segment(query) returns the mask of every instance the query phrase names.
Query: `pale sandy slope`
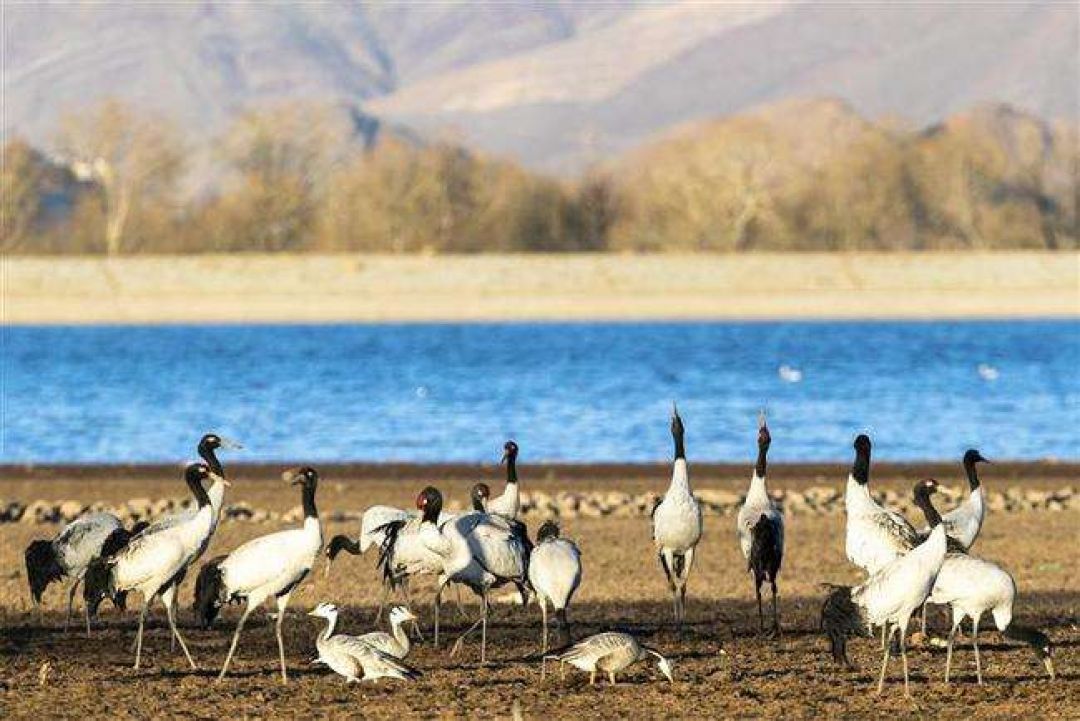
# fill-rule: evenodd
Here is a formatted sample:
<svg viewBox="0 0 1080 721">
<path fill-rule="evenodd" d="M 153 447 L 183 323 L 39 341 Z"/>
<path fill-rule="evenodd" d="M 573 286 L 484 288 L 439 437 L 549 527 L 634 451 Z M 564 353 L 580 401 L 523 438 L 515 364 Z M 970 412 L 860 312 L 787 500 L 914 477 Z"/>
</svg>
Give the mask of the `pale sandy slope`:
<svg viewBox="0 0 1080 721">
<path fill-rule="evenodd" d="M 3 258 L 2 318 L 5 323 L 188 322 L 253 322 L 651 319 L 896 318 L 1080 316 L 1080 253 L 936 254 L 779 254 L 645 256 L 591 255 L 410 257 L 370 256 L 254 256 L 137 257 L 108 261 L 97 258 Z"/>
</svg>

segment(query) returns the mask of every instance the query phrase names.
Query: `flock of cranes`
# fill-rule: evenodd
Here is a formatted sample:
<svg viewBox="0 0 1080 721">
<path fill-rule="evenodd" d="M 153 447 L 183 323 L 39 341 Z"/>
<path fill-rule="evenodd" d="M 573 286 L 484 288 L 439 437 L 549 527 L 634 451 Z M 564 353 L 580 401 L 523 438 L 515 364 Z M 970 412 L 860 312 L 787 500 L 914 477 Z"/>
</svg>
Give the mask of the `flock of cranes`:
<svg viewBox="0 0 1080 721">
<path fill-rule="evenodd" d="M 505 443 L 506 487 L 498 497 L 482 482 L 471 488 L 472 509 L 455 514 L 444 511 L 441 491 L 429 485 L 416 496 L 415 510 L 373 505 L 363 513 L 358 538 L 338 535 L 325 544 L 316 501 L 319 473 L 308 466 L 284 472 L 283 479 L 301 490 L 303 525 L 254 538 L 227 554 L 205 561 L 195 578 L 194 609 L 198 624 L 209 629 L 224 604 L 244 604 L 217 680 L 226 676 L 247 619 L 255 609 L 273 600 L 281 679 L 288 679 L 282 628 L 291 596 L 324 552 L 328 567 L 342 551 L 357 555 L 376 547 L 385 590 L 376 623 L 391 593 L 399 593 L 407 603 L 390 609 L 391 633 L 375 632 L 359 636 L 336 633 L 338 608 L 327 601 L 309 613 L 328 622 L 316 639 L 317 659 L 350 682 L 381 678 L 416 679 L 420 673 L 404 662 L 413 644 L 403 625 L 419 621 L 412 611 L 409 583 L 414 576 L 434 577 L 433 642 L 439 647 L 441 598 L 451 584 L 471 590 L 480 600 L 480 617 L 456 640 L 451 653 L 457 653 L 467 636 L 479 629 L 481 662 L 485 664 L 491 590 L 511 586 L 524 606 L 534 597 L 541 609 L 541 658 L 571 665 L 615 684 L 616 674 L 639 660 L 656 657 L 660 673 L 673 680 L 671 661 L 626 632 L 603 632 L 572 643 L 567 611 L 582 581 L 582 551 L 551 520 L 541 524 L 534 543 L 522 519 L 516 442 Z M 970 617 L 978 683 L 983 681 L 977 636 L 980 617 L 989 612 L 1003 636 L 1029 645 L 1053 679 L 1052 644 L 1043 632 L 1012 623 L 1016 584 L 1005 569 L 969 553 L 985 520 L 986 506 L 976 467 L 986 459 L 973 449 L 963 459 L 971 494 L 956 508 L 942 517 L 931 502 L 938 483 L 931 478 L 917 483 L 912 494 L 928 525 L 919 530 L 899 513 L 883 507 L 870 493 L 871 441 L 863 434 L 854 441 L 855 457 L 845 490 L 847 558 L 868 575 L 855 587 L 829 585 L 819 622 L 835 661 L 848 666 L 847 638 L 870 635 L 880 627 L 883 658 L 877 691 L 882 691 L 890 657 L 898 653 L 903 664 L 905 692 L 909 687 L 906 636 L 911 617 L 929 604 L 951 607 L 945 677 L 949 681 L 955 639 L 964 619 Z M 157 597 L 164 605 L 171 635 L 192 668 L 198 668 L 175 621 L 178 591 L 189 570 L 205 552 L 217 526 L 229 482 L 215 452 L 240 446 L 210 433 L 197 446 L 202 461 L 188 465 L 183 476 L 195 502 L 189 509 L 128 530 L 110 513 L 91 513 L 72 522 L 51 540 L 35 540 L 24 552 L 30 591 L 36 605 L 50 582 L 67 579 L 69 621 L 76 587 L 82 582 L 87 626 L 105 597 L 123 610 L 128 593 L 138 591 L 142 600 L 134 649 L 134 669 L 140 667 L 146 614 Z M 784 554 L 784 516 L 766 488 L 767 458 L 772 438 L 762 413 L 757 438 L 758 453 L 745 500 L 736 519 L 736 535 L 754 585 L 760 630 L 773 636 L 781 632 L 777 585 Z M 675 625 L 682 628 L 688 582 L 703 529 L 701 506 L 692 491 L 686 458 L 685 426 L 675 407 L 670 422 L 675 455 L 670 485 L 652 509 L 652 533 L 660 565 L 671 590 Z M 553 652 L 549 647 L 548 606 L 553 610 L 559 645 Z M 771 623 L 767 627 L 761 589 L 767 581 L 771 588 Z"/>
</svg>

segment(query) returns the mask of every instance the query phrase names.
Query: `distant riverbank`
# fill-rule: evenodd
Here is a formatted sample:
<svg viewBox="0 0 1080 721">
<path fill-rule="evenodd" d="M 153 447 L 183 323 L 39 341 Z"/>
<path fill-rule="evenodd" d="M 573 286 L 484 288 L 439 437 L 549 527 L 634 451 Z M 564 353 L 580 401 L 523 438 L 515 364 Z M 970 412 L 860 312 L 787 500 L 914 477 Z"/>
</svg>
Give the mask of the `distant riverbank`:
<svg viewBox="0 0 1080 721">
<path fill-rule="evenodd" d="M 2 318 L 10 324 L 363 322 L 440 321 L 891 318 L 1080 317 L 1080 254 L 1030 252 L 974 253 L 912 253 L 692 255 L 615 255 L 611 254 L 437 256 L 275 255 L 100 257 L 3 257 Z"/>
</svg>

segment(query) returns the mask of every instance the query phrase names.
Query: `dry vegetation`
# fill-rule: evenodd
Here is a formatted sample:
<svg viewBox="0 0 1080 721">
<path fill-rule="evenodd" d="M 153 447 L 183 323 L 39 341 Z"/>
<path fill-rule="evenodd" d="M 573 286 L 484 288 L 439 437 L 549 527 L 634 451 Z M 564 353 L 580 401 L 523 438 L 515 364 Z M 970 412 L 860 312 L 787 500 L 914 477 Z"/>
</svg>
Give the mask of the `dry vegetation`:
<svg viewBox="0 0 1080 721">
<path fill-rule="evenodd" d="M 139 715 L 432 717 L 508 717 L 516 700 L 525 718 L 636 718 L 760 716 L 806 718 L 826 715 L 967 718 L 1074 717 L 1080 701 L 1076 580 L 1080 569 L 1071 546 L 1080 514 L 1070 511 L 991 514 L 979 543 L 979 553 L 1010 568 L 1020 588 L 1017 618 L 1045 629 L 1057 645 L 1058 682 L 1049 682 L 1027 649 L 1003 643 L 995 632 L 983 630 L 985 687 L 975 686 L 970 651 L 965 642 L 957 660 L 962 671 L 952 687 L 942 685 L 943 652 L 919 649 L 911 657 L 915 697 L 908 701 L 895 683 L 880 698 L 872 694 L 879 654 L 872 640 L 852 644 L 857 673 L 835 669 L 816 630 L 821 581 L 853 581 L 859 576 L 843 558 L 842 516 L 792 516 L 781 588 L 785 633 L 779 642 L 758 638 L 751 591 L 728 517 L 710 517 L 691 584 L 687 631 L 680 638 L 669 625 L 670 601 L 652 551 L 646 519 L 580 518 L 563 521 L 565 534 L 578 540 L 584 552 L 585 580 L 571 614 L 578 635 L 620 625 L 632 629 L 675 658 L 676 685 L 663 684 L 652 666 L 638 665 L 617 688 L 589 688 L 581 673 L 539 682 L 539 664 L 529 659 L 538 641 L 537 611 L 500 606 L 491 635 L 494 663 L 480 668 L 472 643 L 455 659 L 422 643 L 411 660 L 426 673 L 414 686 L 391 683 L 346 687 L 339 678 L 307 666 L 319 624 L 300 613 L 325 599 L 344 605 L 343 629 L 357 633 L 370 627 L 379 590 L 371 559 L 344 556 L 327 579 L 320 568 L 295 596 L 285 638 L 292 681 L 284 688 L 277 679 L 272 627 L 262 620 L 249 624 L 232 678 L 216 686 L 208 670 L 189 674 L 179 652 L 170 652 L 164 620 L 156 618 L 144 655 L 148 668 L 133 673 L 128 652 L 135 616 L 120 617 L 105 605 L 104 625 L 90 641 L 60 632 L 61 590 L 47 592 L 44 620 L 31 613 L 20 563 L 21 548 L 49 528 L 15 523 L 1 527 L 0 637 L 0 713 L 7 717 Z M 381 502 L 407 505 L 419 486 L 433 479 L 459 501 L 472 478 L 497 476 L 495 469 L 327 469 L 318 495 L 323 513 Z M 110 472 L 111 483 L 87 486 L 103 473 L 36 470 L 5 473 L 0 498 L 100 499 L 114 504 L 133 496 L 159 497 L 176 494 L 175 470 Z M 532 470 L 522 477 L 529 487 L 546 491 L 621 489 L 636 493 L 665 486 L 666 468 Z M 1051 490 L 1076 481 L 1074 466 L 995 466 L 986 470 L 986 486 Z M 272 479 L 271 470 L 239 469 L 232 496 L 282 512 L 296 503 L 295 493 Z M 205 670 L 221 663 L 237 611 L 231 608 L 214 631 L 184 629 L 197 659 Z M 776 467 L 774 485 L 801 489 L 842 478 L 841 467 Z M 276 525 L 224 522 L 208 554 L 222 553 Z M 881 467 L 884 488 L 901 489 L 926 471 L 952 480 L 956 469 Z M 702 486 L 738 489 L 745 484 L 743 469 L 702 469 L 694 476 Z M 190 588 L 184 589 L 182 623 L 189 624 Z M 354 532 L 353 524 L 330 524 L 326 533 Z M 465 626 L 450 609 L 453 629 Z M 476 614 L 476 603 L 467 598 L 466 612 Z M 42 684 L 40 673 L 45 663 L 51 668 Z"/>
<path fill-rule="evenodd" d="M 1077 247 L 1078 130 L 1070 123 L 1051 124 L 1004 106 L 982 106 L 931 128 L 916 130 L 894 121 L 873 123 L 834 101 L 792 102 L 686 129 L 569 181 L 533 174 L 513 162 L 479 154 L 452 142 L 423 143 L 378 129 L 370 117 L 348 118 L 323 108 L 294 105 L 244 114 L 219 141 L 204 149 L 187 146 L 178 127 L 112 101 L 62 119 L 52 159 L 15 138 L 4 147 L 2 250 L 19 253 L 344 252 L 701 251 L 789 250 L 1058 249 Z"/>
</svg>

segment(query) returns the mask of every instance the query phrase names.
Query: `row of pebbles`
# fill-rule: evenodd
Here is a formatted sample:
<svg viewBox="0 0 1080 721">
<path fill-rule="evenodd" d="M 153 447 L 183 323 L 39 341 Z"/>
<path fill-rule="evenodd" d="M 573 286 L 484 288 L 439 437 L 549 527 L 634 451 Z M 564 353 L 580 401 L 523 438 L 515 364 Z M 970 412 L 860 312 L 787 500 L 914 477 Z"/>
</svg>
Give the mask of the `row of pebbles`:
<svg viewBox="0 0 1080 721">
<path fill-rule="evenodd" d="M 537 518 L 616 517 L 644 517 L 649 515 L 659 494 L 654 493 L 632 494 L 614 491 L 548 493 L 536 491 L 522 493 L 522 510 L 525 516 Z M 100 502 L 87 505 L 75 500 L 57 501 L 36 500 L 26 505 L 16 500 L 0 503 L 0 523 L 46 524 L 68 522 L 87 512 L 112 512 L 127 523 L 155 518 L 188 507 L 191 499 L 163 499 L 135 498 L 117 507 Z M 1055 491 L 1027 490 L 1014 487 L 1003 491 L 989 492 L 987 501 L 990 512 L 1059 511 L 1080 508 L 1080 495 L 1070 486 Z M 818 486 L 802 491 L 773 491 L 772 495 L 789 515 L 829 515 L 843 512 L 843 491 L 834 487 Z M 283 513 L 254 508 L 242 502 L 229 505 L 224 510 L 224 519 L 254 523 L 277 522 L 292 523 L 302 520 L 304 510 L 298 505 Z M 734 491 L 705 489 L 697 492 L 705 515 L 730 516 L 736 514 L 743 501 L 743 495 Z M 910 495 L 887 490 L 873 495 L 886 506 L 917 517 Z M 950 508 L 960 501 L 965 492 L 959 488 L 941 486 L 938 507 L 944 509 Z M 340 522 L 359 521 L 361 511 L 340 511 L 325 515 L 326 520 Z M 461 510 L 461 505 L 449 504 L 447 510 Z"/>
</svg>

